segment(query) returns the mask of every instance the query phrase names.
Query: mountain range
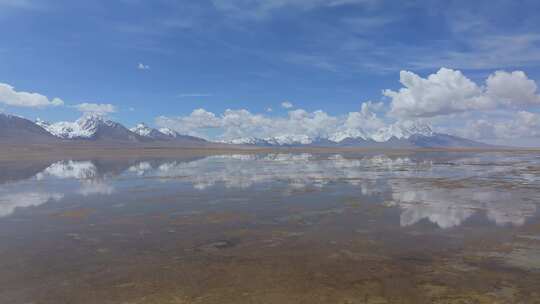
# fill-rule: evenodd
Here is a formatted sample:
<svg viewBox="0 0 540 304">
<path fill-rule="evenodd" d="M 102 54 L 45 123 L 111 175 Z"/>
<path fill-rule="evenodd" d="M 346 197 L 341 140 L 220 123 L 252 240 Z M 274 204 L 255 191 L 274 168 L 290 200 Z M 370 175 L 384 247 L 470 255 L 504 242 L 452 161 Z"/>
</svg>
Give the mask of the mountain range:
<svg viewBox="0 0 540 304">
<path fill-rule="evenodd" d="M 27 144 L 38 143 L 42 144 L 49 143 L 65 143 L 69 142 L 78 143 L 123 144 L 152 144 L 182 146 L 210 146 L 215 144 L 200 138 L 179 134 L 173 130 L 167 129 L 156 130 L 148 127 L 142 123 L 131 129 L 127 128 L 121 124 L 107 119 L 102 116 L 96 115 L 86 115 L 73 122 L 60 122 L 52 123 L 38 119 L 34 122 L 18 116 L 0 113 L 0 143 L 7 142 L 5 143 Z"/>
<path fill-rule="evenodd" d="M 431 127 L 427 124 L 416 121 L 404 121 L 387 126 L 370 133 L 365 131 L 356 129 L 337 132 L 324 136 L 312 137 L 304 135 L 286 135 L 273 137 L 259 138 L 253 137 L 239 138 L 227 141 L 225 143 L 264 146 L 269 147 L 273 146 L 292 147 L 298 146 L 319 147 L 353 147 L 376 148 L 427 148 L 450 147 L 486 147 L 490 145 L 456 136 L 434 132 Z"/>
<path fill-rule="evenodd" d="M 249 137 L 217 142 L 211 142 L 201 138 L 180 134 L 173 130 L 167 128 L 155 129 L 141 123 L 130 129 L 117 122 L 112 121 L 98 115 L 86 115 L 73 122 L 61 122 L 51 123 L 38 119 L 34 122 L 24 118 L 12 115 L 0 113 L 0 142 L 15 143 L 51 143 L 74 142 L 87 142 L 125 144 L 134 143 L 194 147 L 228 146 L 289 147 L 352 147 L 375 148 L 433 148 L 456 147 L 488 147 L 489 145 L 455 136 L 434 132 L 429 125 L 416 122 L 397 123 L 368 134 L 360 130 L 340 132 L 327 136 L 311 137 L 304 135 L 289 135 L 261 138 Z"/>
</svg>

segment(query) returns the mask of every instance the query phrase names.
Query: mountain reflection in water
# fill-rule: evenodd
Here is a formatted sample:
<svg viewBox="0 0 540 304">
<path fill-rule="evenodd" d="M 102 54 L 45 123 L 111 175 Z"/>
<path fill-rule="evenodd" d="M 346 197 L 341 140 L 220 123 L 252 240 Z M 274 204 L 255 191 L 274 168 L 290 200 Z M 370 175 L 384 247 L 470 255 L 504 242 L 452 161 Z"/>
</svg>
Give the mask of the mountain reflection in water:
<svg viewBox="0 0 540 304">
<path fill-rule="evenodd" d="M 526 155 L 520 157 L 494 154 L 466 155 L 455 154 L 444 157 L 432 157 L 425 155 L 396 156 L 376 155 L 367 156 L 296 154 L 249 154 L 208 156 L 193 160 L 155 159 L 135 160 L 115 163 L 86 160 L 82 161 L 73 160 L 59 161 L 52 163 L 29 178 L 16 180 L 0 185 L 0 217 L 9 216 L 17 210 L 60 201 L 66 194 L 91 195 L 109 195 L 115 192 L 117 184 L 125 180 L 143 179 L 149 183 L 155 182 L 166 183 L 173 187 L 175 183 L 188 184 L 199 191 L 218 186 L 259 191 L 258 185 L 270 187 L 279 185 L 281 193 L 285 194 L 308 189 L 312 191 L 325 191 L 325 187 L 340 184 L 360 189 L 363 196 L 378 196 L 380 203 L 388 207 L 398 207 L 401 211 L 400 222 L 401 226 L 409 226 L 425 219 L 441 228 L 457 227 L 477 212 L 484 213 L 488 220 L 498 225 L 523 225 L 527 218 L 535 215 L 539 192 L 530 190 L 540 188 L 540 177 L 526 168 L 538 167 L 540 162 L 537 157 Z M 39 191 L 32 185 L 40 185 Z M 498 186 L 489 185 L 490 180 Z"/>
<path fill-rule="evenodd" d="M 170 158 L 103 157 L 92 159 L 80 159 L 0 162 L 0 303 L 80 304 L 109 303 L 220 303 L 421 303 L 531 303 L 540 298 L 540 190 L 540 156 L 532 152 L 439 152 L 371 153 L 297 153 L 205 155 L 191 154 Z"/>
</svg>

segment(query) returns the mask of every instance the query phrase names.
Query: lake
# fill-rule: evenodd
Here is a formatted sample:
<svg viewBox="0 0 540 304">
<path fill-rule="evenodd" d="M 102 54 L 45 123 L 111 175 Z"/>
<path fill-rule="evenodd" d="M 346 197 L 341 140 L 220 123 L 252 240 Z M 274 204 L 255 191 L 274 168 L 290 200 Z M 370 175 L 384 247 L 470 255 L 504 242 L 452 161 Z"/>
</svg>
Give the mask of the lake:
<svg viewBox="0 0 540 304">
<path fill-rule="evenodd" d="M 110 157 L 0 162 L 0 303 L 334 303 L 540 303 L 540 152 L 366 152 L 362 153 L 295 153 L 196 155 L 160 158 Z"/>
</svg>

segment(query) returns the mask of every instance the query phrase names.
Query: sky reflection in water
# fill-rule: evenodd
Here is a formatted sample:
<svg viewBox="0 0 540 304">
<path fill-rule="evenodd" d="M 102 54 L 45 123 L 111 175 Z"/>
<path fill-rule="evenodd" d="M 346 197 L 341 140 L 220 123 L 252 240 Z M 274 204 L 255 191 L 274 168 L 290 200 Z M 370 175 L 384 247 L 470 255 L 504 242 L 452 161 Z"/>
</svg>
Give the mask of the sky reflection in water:
<svg viewBox="0 0 540 304">
<path fill-rule="evenodd" d="M 19 211 L 62 201 L 69 195 L 84 196 L 120 194 L 142 184 L 173 188 L 182 185 L 190 186 L 195 193 L 221 187 L 254 193 L 270 188 L 279 190 L 281 194 L 287 196 L 299 191 L 336 191 L 336 187 L 360 190 L 361 195 L 389 208 L 400 208 L 400 226 L 411 226 L 425 219 L 441 228 L 457 227 L 477 213 L 483 213 L 490 224 L 520 226 L 536 213 L 540 195 L 535 189 L 540 189 L 540 157 L 528 154 L 508 156 L 502 153 L 431 155 L 415 154 L 403 156 L 372 155 L 368 156 L 296 154 L 276 154 L 217 155 L 188 160 L 160 160 L 150 159 L 120 162 L 86 161 L 67 160 L 54 162 L 35 173 L 29 171 L 29 178 L 9 181 L 0 185 L 0 217 L 6 218 Z"/>
</svg>

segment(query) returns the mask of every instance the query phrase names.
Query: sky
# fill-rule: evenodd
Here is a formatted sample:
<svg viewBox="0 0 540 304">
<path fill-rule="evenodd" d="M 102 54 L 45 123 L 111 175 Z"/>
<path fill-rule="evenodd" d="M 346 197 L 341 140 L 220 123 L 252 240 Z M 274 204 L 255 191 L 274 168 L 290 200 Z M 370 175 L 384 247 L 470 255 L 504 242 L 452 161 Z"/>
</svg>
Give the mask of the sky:
<svg viewBox="0 0 540 304">
<path fill-rule="evenodd" d="M 492 143 L 540 146 L 540 99 L 537 84 L 540 78 L 540 1 L 461 1 L 309 0 L 210 0 L 188 1 L 158 0 L 110 0 L 80 1 L 52 0 L 0 0 L 0 111 L 35 119 L 73 121 L 85 113 L 99 113 L 130 127 L 141 121 L 156 127 L 170 127 L 181 132 L 213 139 L 263 135 L 272 136 L 287 132 L 317 136 L 338 130 L 351 133 L 358 129 L 368 132 L 402 121 L 419 120 L 431 124 L 434 130 Z"/>
</svg>

